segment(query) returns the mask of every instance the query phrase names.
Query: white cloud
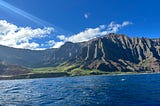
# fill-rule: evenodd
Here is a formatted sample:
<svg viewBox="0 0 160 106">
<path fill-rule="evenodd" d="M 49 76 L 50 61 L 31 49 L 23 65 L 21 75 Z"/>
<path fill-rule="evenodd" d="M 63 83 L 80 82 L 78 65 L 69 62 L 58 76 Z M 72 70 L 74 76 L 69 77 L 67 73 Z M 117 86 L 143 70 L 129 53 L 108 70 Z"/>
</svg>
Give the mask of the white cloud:
<svg viewBox="0 0 160 106">
<path fill-rule="evenodd" d="M 41 48 L 38 48 L 39 46 L 39 44 L 34 42 L 28 43 L 27 41 L 26 43 L 22 43 L 18 45 L 17 44 L 17 48 L 22 48 L 29 49 L 33 49 L 36 50 Z"/>
<path fill-rule="evenodd" d="M 64 43 L 63 41 L 59 42 L 56 42 L 54 46 L 53 47 L 53 48 L 57 48 L 61 47 Z"/>
<path fill-rule="evenodd" d="M 53 40 L 49 40 L 51 41 L 48 41 L 47 45 L 51 46 L 50 47 L 54 45 L 55 45 L 56 42 Z"/>
<path fill-rule="evenodd" d="M 115 22 L 111 22 L 108 26 L 107 30 L 110 32 L 108 33 L 112 32 L 110 33 L 115 33 L 119 31 L 119 29 L 128 25 L 132 24 L 132 22 L 126 21 L 125 21 L 121 24 L 116 24 Z"/>
<path fill-rule="evenodd" d="M 128 21 L 124 21 L 122 24 L 122 28 L 123 27 L 134 23 Z"/>
<path fill-rule="evenodd" d="M 50 27 L 46 27 L 42 29 L 41 28 L 33 29 L 30 27 L 19 27 L 13 24 L 9 23 L 5 20 L 0 20 L 0 44 L 3 45 L 17 48 L 32 49 L 38 49 L 39 45 L 40 46 L 39 44 L 35 42 L 31 42 L 32 39 L 37 38 L 41 38 L 46 37 L 46 35 L 50 34 L 53 30 L 54 32 L 54 28 Z"/>
<path fill-rule="evenodd" d="M 85 13 L 84 16 L 85 19 L 88 19 L 90 14 L 89 13 Z"/>
<path fill-rule="evenodd" d="M 58 35 L 57 38 L 59 38 L 61 40 L 67 40 L 65 36 L 66 35 Z"/>
<path fill-rule="evenodd" d="M 122 24 L 118 24 L 114 22 L 111 22 L 108 26 L 104 25 L 100 25 L 99 27 L 95 28 L 88 28 L 81 32 L 73 35 L 69 37 L 66 37 L 63 35 L 58 36 L 59 39 L 65 42 L 68 41 L 75 42 L 73 43 L 87 41 L 94 38 L 105 35 L 111 33 L 115 33 L 119 31 L 119 29 L 128 25 L 132 24 L 132 23 L 128 21 L 124 21 Z"/>
<path fill-rule="evenodd" d="M 46 42 L 46 45 L 50 47 L 51 48 L 58 48 L 64 44 L 64 41 L 57 42 L 53 40 L 48 40 L 50 41 Z"/>
<path fill-rule="evenodd" d="M 100 26 L 96 28 L 89 28 L 84 31 L 77 34 L 71 36 L 67 38 L 66 37 L 67 41 L 77 42 L 81 42 L 89 40 L 94 38 L 98 36 L 98 34 L 99 36 L 101 32 L 100 32 L 102 29 Z"/>
</svg>

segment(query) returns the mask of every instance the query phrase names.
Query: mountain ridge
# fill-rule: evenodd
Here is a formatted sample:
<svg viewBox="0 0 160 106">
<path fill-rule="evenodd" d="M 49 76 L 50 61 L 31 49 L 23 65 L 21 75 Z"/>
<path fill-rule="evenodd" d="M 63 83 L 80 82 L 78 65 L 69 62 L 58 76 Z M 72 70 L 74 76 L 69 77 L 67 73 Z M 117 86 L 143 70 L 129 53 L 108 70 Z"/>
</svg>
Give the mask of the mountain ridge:
<svg viewBox="0 0 160 106">
<path fill-rule="evenodd" d="M 122 35 L 118 35 L 118 36 L 114 34 L 110 34 L 110 35 L 99 38 L 88 43 L 88 47 L 87 45 L 86 50 L 88 49 L 88 52 L 86 52 L 86 56 L 83 58 L 84 54 L 82 52 L 82 59 L 86 61 L 89 60 L 88 67 L 92 69 L 93 67 L 101 62 L 103 63 L 102 67 L 105 67 L 102 69 L 106 71 L 107 67 L 112 67 L 107 69 L 110 70 L 115 69 L 120 71 L 123 70 L 127 70 L 125 69 L 121 68 L 121 70 L 117 69 L 121 67 L 118 67 L 113 64 L 119 63 L 117 62 L 122 62 L 122 60 L 128 63 L 128 67 L 129 66 L 130 66 L 129 64 L 134 64 L 132 68 L 136 69 L 137 70 L 141 69 L 142 67 L 138 66 L 141 63 L 146 59 L 153 58 L 151 59 L 152 61 L 155 57 L 157 62 L 158 60 L 158 64 L 156 65 L 158 68 L 153 71 L 159 70 L 159 62 L 160 57 L 159 50 L 160 52 L 159 45 L 160 44 L 156 44 L 151 39 L 143 38 L 130 38 L 126 36 Z M 102 56 L 97 56 L 101 58 L 101 61 L 97 62 L 99 60 L 94 60 L 96 56 L 97 53 L 95 52 L 99 52 L 98 54 Z M 124 65 L 122 64 L 116 64 L 122 66 Z M 157 41 L 159 43 L 160 41 L 158 38 Z M 148 68 L 150 67 L 142 66 L 146 68 Z M 104 66 L 107 64 L 109 64 L 108 66 Z M 95 62 L 90 62 L 90 61 L 94 61 Z M 95 48 L 94 50 L 92 49 Z M 99 49 L 98 51 L 96 50 Z M 121 59 L 120 61 L 118 60 Z M 156 45 L 156 47 L 154 46 Z M 96 69 L 98 69 L 97 67 Z M 101 68 L 100 70 L 102 70 Z M 126 69 L 128 70 L 130 69 Z M 108 45 L 110 46 L 107 46 Z M 91 56 L 88 56 L 89 55 Z M 127 62 L 128 61 L 130 62 Z M 110 66 L 111 65 L 113 66 Z"/>
<path fill-rule="evenodd" d="M 33 50 L 23 49 L 18 49 L 2 46 L 0 46 L 0 60 L 4 61 L 8 63 L 15 64 L 31 68 L 36 67 L 55 67 L 60 65 L 64 63 L 71 64 L 78 64 L 77 68 L 78 66 L 79 68 L 92 70 L 93 69 L 104 71 L 115 72 L 113 71 L 132 72 L 141 72 L 145 71 L 158 72 L 160 71 L 160 38 L 155 39 L 157 38 L 152 39 L 141 37 L 143 38 L 138 38 L 130 37 L 120 34 L 116 34 L 112 33 L 107 35 L 90 40 L 85 42 L 77 43 L 67 42 L 59 48 L 57 49 L 50 49 L 37 51 Z"/>
</svg>

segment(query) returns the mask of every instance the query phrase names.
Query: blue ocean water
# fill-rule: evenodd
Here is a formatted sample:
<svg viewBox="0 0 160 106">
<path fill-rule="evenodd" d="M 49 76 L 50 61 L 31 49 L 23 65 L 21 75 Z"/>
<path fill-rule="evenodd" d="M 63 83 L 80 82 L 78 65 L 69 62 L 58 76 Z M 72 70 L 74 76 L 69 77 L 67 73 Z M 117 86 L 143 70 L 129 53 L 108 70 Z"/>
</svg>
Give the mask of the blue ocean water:
<svg viewBox="0 0 160 106">
<path fill-rule="evenodd" d="M 93 76 L 72 77 L 56 78 L 48 78 L 36 79 L 14 80 L 1 80 L 0 83 L 0 105 L 5 106 L 147 106 L 156 106 L 160 105 L 160 74 L 143 74 L 139 75 L 127 75 Z"/>
</svg>

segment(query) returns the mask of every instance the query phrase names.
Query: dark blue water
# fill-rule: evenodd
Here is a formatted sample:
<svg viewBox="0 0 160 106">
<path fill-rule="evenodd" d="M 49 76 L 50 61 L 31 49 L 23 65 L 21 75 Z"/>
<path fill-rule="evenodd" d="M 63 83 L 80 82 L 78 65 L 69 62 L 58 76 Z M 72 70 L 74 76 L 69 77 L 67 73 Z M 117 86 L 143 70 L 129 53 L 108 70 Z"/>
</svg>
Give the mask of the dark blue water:
<svg viewBox="0 0 160 106">
<path fill-rule="evenodd" d="M 92 76 L 76 77 L 60 78 L 40 79 L 18 80 L 12 80 L 0 81 L 0 105 L 13 106 L 48 106 L 104 106 L 125 106 L 129 105 L 138 106 L 144 106 L 148 105 L 149 106 L 160 105 L 160 74 L 148 74 L 144 75 L 129 75 L 107 76 Z"/>
</svg>

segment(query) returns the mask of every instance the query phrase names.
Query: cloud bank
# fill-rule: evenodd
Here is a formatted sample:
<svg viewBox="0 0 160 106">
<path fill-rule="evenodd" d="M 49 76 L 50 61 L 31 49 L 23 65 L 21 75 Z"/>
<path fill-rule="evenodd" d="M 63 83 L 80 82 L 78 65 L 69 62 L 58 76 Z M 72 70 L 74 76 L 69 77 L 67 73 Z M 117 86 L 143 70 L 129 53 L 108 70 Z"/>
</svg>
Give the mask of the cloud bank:
<svg viewBox="0 0 160 106">
<path fill-rule="evenodd" d="M 78 33 L 70 36 L 60 35 L 57 36 L 58 39 L 56 41 L 54 38 L 46 40 L 45 38 L 49 38 L 49 35 L 50 37 L 53 31 L 54 33 L 54 28 L 52 27 L 38 28 L 34 29 L 30 27 L 19 27 L 6 21 L 7 20 L 0 20 L 0 45 L 3 45 L 16 48 L 30 49 L 33 50 L 40 50 L 50 48 L 58 48 L 66 42 L 69 41 L 74 43 L 87 41 L 91 39 L 106 35 L 107 34 L 112 33 L 116 33 L 122 28 L 133 23 L 129 22 L 130 21 L 125 21 L 120 24 L 118 24 L 114 22 L 112 22 L 108 25 L 99 25 L 98 27 L 94 28 L 86 28 L 85 30 Z"/>
<path fill-rule="evenodd" d="M 83 31 L 73 35 L 69 37 L 64 36 L 66 35 L 61 35 L 57 36 L 59 39 L 65 42 L 68 41 L 76 43 L 79 42 L 87 41 L 94 38 L 105 35 L 111 33 L 117 33 L 119 30 L 120 29 L 128 25 L 132 24 L 132 23 L 128 21 L 124 21 L 122 24 L 118 24 L 114 22 L 112 22 L 108 25 L 107 26 L 105 25 L 101 25 L 95 28 L 88 28 Z"/>
<path fill-rule="evenodd" d="M 33 42 L 32 39 L 37 38 L 42 38 L 49 34 L 51 34 L 52 31 L 54 31 L 54 28 L 50 27 L 46 27 L 42 29 L 41 28 L 33 29 L 30 27 L 19 27 L 13 24 L 9 23 L 5 20 L 0 20 L 0 44 L 3 45 L 11 47 L 19 48 L 32 49 L 32 50 L 34 49 L 38 49 L 40 45 L 38 44 L 40 43 Z"/>
</svg>

